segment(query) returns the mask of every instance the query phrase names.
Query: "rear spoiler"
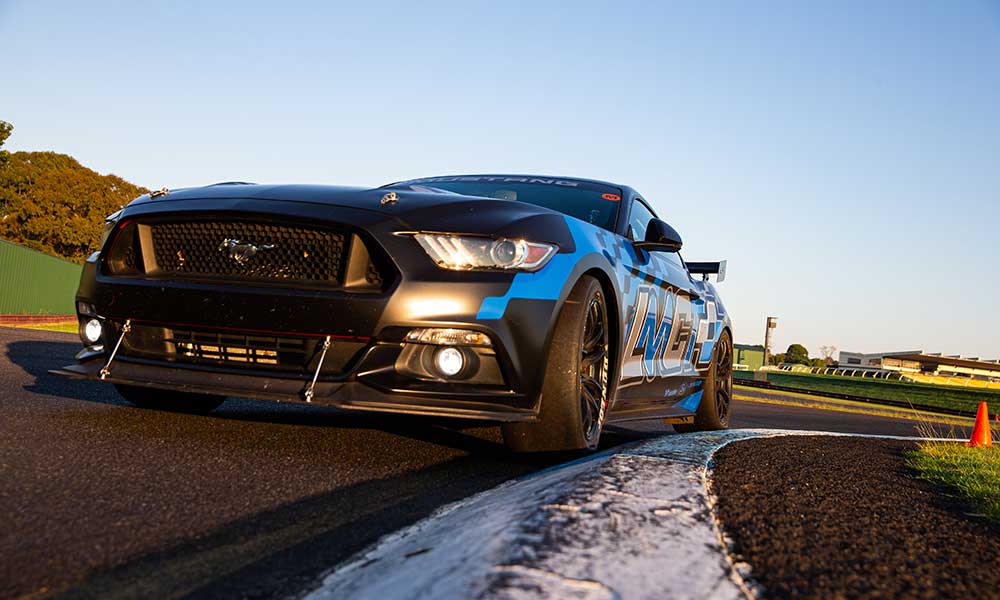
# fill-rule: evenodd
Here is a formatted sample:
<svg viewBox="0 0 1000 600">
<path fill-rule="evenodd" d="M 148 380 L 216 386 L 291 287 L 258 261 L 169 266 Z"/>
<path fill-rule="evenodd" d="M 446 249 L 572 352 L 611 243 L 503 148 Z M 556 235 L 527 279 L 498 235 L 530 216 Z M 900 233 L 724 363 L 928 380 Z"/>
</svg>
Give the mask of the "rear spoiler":
<svg viewBox="0 0 1000 600">
<path fill-rule="evenodd" d="M 717 282 L 721 282 L 725 280 L 727 260 L 717 262 L 687 262 L 686 265 L 690 274 L 694 275 L 699 274 L 703 275 L 704 280 L 708 280 L 708 275 L 713 274 L 717 274 Z"/>
</svg>

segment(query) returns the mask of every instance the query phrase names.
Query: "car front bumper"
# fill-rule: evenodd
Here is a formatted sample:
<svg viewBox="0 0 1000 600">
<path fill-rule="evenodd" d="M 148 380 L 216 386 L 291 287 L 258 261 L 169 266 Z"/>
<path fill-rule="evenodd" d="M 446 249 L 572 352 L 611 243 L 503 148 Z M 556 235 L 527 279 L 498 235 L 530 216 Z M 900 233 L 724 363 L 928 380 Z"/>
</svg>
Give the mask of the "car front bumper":
<svg viewBox="0 0 1000 600">
<path fill-rule="evenodd" d="M 306 402 L 352 409 L 504 421 L 532 420 L 537 416 L 544 360 L 558 300 L 511 299 L 501 313 L 483 311 L 484 301 L 504 296 L 514 277 L 513 273 L 447 271 L 437 268 L 410 237 L 397 235 L 398 223 L 375 220 L 360 211 L 356 214 L 339 214 L 339 219 L 357 225 L 367 244 L 385 255 L 393 276 L 378 293 L 348 293 L 342 290 L 324 290 L 108 276 L 99 255 L 87 260 L 77 297 L 78 306 L 91 307 L 94 314 L 80 313 L 81 323 L 97 315 L 104 327 L 103 340 L 78 354 L 78 362 L 55 372 L 62 376 L 102 380 L 118 384 L 292 402 Z M 219 361 L 185 362 L 174 345 L 170 354 L 143 352 L 142 336 L 161 331 L 173 339 L 178 331 L 224 336 L 266 336 L 305 341 L 306 363 L 298 371 Z M 404 364 L 406 353 L 417 352 L 405 336 L 414 329 L 445 328 L 472 330 L 489 336 L 490 348 L 476 350 L 484 365 L 494 360 L 496 368 L 454 380 L 415 372 Z M 322 341 L 328 339 L 337 358 L 324 366 L 318 349 Z M 250 207 L 259 211 L 274 210 L 270 204 Z M 198 208 L 209 211 L 222 209 L 209 203 Z M 125 322 L 134 328 L 121 339 Z M 120 340 L 122 347 L 111 361 L 111 353 Z"/>
</svg>

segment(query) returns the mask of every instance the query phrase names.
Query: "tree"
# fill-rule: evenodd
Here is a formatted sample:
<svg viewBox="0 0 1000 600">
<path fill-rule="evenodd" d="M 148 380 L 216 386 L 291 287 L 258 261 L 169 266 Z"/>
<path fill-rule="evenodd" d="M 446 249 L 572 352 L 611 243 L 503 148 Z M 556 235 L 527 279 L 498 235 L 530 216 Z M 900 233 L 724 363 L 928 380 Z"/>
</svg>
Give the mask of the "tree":
<svg viewBox="0 0 1000 600">
<path fill-rule="evenodd" d="M 828 364 L 834 362 L 833 355 L 837 352 L 838 348 L 832 345 L 824 345 L 819 348 L 820 353 L 820 357 Z"/>
<path fill-rule="evenodd" d="M 9 154 L 7 163 L 0 168 L 0 237 L 51 254 L 81 263 L 98 245 L 104 218 L 147 190 L 113 175 L 102 175 L 82 166 L 71 156 L 51 152 L 16 152 Z M 0 129 L 0 136 L 9 135 L 9 125 Z"/>
<path fill-rule="evenodd" d="M 785 356 L 785 362 L 790 363 L 808 365 L 809 363 L 809 357 L 807 349 L 800 344 L 791 344 L 786 351 Z"/>
<path fill-rule="evenodd" d="M 0 146 L 1 148 L 11 134 L 13 127 L 10 123 L 0 120 Z M 3 168 L 9 160 L 9 152 L 5 150 L 0 149 L 0 168 Z"/>
<path fill-rule="evenodd" d="M 828 366 L 828 364 L 825 359 L 821 358 L 810 358 L 809 361 L 809 366 L 816 368 L 824 368 Z"/>
<path fill-rule="evenodd" d="M 786 355 L 782 353 L 778 354 L 774 354 L 769 357 L 771 365 L 779 365 L 786 362 Z"/>
</svg>

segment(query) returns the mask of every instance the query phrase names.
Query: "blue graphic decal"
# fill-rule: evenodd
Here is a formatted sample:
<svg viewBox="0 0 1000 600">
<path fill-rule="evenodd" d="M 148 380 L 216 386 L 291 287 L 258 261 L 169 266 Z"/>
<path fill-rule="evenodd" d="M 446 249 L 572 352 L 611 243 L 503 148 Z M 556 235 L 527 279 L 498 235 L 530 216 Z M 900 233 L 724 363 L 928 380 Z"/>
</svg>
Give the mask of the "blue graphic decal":
<svg viewBox="0 0 1000 600">
<path fill-rule="evenodd" d="M 577 250 L 572 253 L 557 253 L 544 268 L 534 273 L 517 273 L 504 296 L 484 298 L 477 315 L 477 319 L 502 319 L 510 299 L 534 299 L 557 300 L 564 286 L 581 258 L 590 252 L 597 252 L 595 245 L 589 238 L 586 228 L 591 226 L 571 217 L 565 217 Z"/>
<path fill-rule="evenodd" d="M 713 285 L 676 280 L 677 271 L 663 255 L 637 249 L 627 239 L 569 216 L 563 216 L 577 248 L 573 253 L 559 253 L 538 273 L 517 273 L 503 295 L 484 298 L 476 316 L 482 320 L 501 320 L 511 299 L 558 300 L 581 261 L 593 256 L 599 257 L 613 271 L 621 297 L 622 362 L 617 375 L 620 381 L 635 385 L 652 385 L 651 390 L 658 388 L 654 380 L 676 376 L 705 376 L 715 347 L 728 318 Z M 699 390 L 688 395 L 674 406 L 693 414 L 699 406 L 703 393 Z M 691 283 L 700 288 L 701 298 L 691 300 L 684 291 Z"/>
<path fill-rule="evenodd" d="M 688 411 L 693 413 L 696 412 L 702 398 L 703 390 L 700 390 L 688 396 L 677 404 L 677 406 L 681 407 Z"/>
<path fill-rule="evenodd" d="M 703 363 L 709 361 L 712 355 L 713 349 L 714 351 L 714 346 L 717 340 L 709 338 L 702 346 L 699 359 L 699 362 Z"/>
</svg>

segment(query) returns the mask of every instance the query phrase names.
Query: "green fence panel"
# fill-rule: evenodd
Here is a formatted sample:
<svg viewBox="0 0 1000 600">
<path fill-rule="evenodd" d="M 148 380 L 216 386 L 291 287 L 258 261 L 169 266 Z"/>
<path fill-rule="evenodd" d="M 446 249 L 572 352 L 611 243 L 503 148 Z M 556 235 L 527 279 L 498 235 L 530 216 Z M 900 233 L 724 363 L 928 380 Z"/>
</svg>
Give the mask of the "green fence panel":
<svg viewBox="0 0 1000 600">
<path fill-rule="evenodd" d="M 761 368 L 763 363 L 763 351 L 750 349 L 736 348 L 734 350 L 734 364 L 746 365 L 751 370 L 757 370 Z"/>
<path fill-rule="evenodd" d="M 75 314 L 75 296 L 82 269 L 81 265 L 53 257 L 0 239 L 0 315 L 22 314 L 35 315 L 66 315 Z"/>
</svg>

